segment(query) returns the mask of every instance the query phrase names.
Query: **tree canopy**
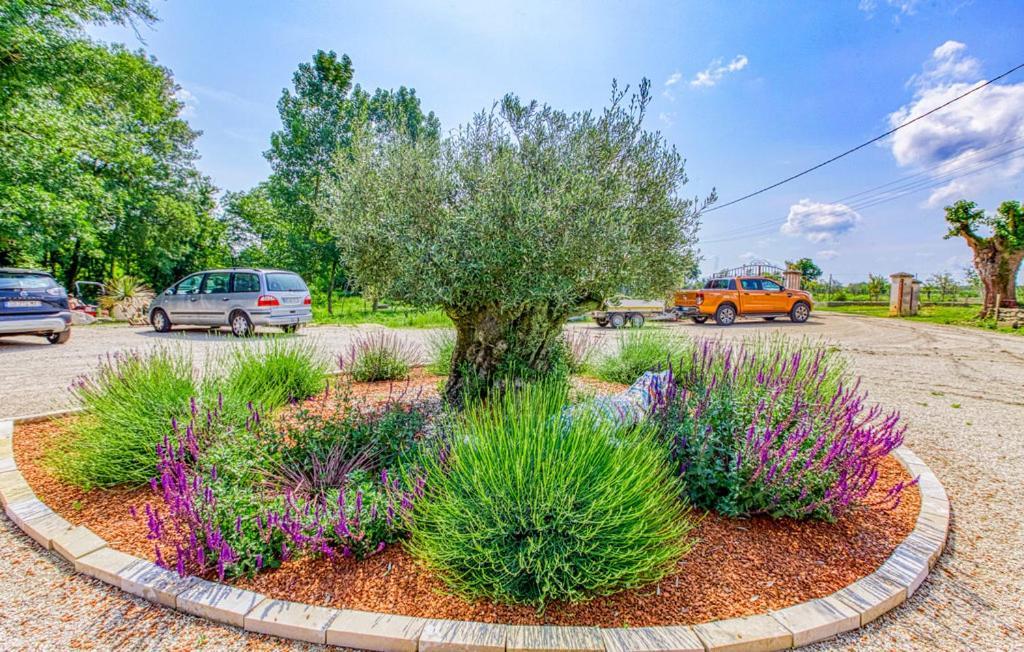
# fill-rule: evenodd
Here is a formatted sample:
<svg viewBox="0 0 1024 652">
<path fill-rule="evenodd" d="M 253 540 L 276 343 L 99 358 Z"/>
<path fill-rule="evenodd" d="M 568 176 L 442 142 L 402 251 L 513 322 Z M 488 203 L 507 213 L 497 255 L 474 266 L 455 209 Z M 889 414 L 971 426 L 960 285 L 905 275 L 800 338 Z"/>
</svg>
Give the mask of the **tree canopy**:
<svg viewBox="0 0 1024 652">
<path fill-rule="evenodd" d="M 70 284 L 83 273 L 102 279 L 118 273 L 134 273 L 156 286 L 223 256 L 223 227 L 213 216 L 215 187 L 196 168 L 195 133 L 180 116 L 181 110 L 171 73 L 145 54 L 90 41 L 84 34 L 85 23 L 152 21 L 154 16 L 145 0 L 72 0 L 56 3 L 33 0 L 12 0 L 0 9 L 0 263 L 47 267 Z"/>
<path fill-rule="evenodd" d="M 610 105 L 601 112 L 568 113 L 509 95 L 443 140 L 409 138 L 403 131 L 359 130 L 352 156 L 339 159 L 332 191 L 334 199 L 324 209 L 334 228 L 344 260 L 358 282 L 406 305 L 443 308 L 456 324 L 458 337 L 447 397 L 457 402 L 468 387 L 490 388 L 514 367 L 523 372 L 546 372 L 556 361 L 563 321 L 580 302 L 624 292 L 638 296 L 661 296 L 693 269 L 694 237 L 701 205 L 677 194 L 687 179 L 682 157 L 657 133 L 641 127 L 651 95 L 646 79 L 634 96 L 614 86 Z"/>
<path fill-rule="evenodd" d="M 277 105 L 283 127 L 271 135 L 271 144 L 265 155 L 273 170 L 268 180 L 246 193 L 228 194 L 225 209 L 230 221 L 237 226 L 243 245 L 242 258 L 248 262 L 287 267 L 299 273 L 327 295 L 329 310 L 336 286 L 345 266 L 333 234 L 317 209 L 337 171 L 335 159 L 349 155 L 356 124 L 381 133 L 399 129 L 413 139 L 438 137 L 439 123 L 433 114 L 424 114 L 414 90 L 402 87 L 395 91 L 377 89 L 372 95 L 352 82 L 355 72 L 350 57 L 320 50 L 316 52 L 311 63 L 301 63 L 293 78 L 293 89 L 284 89 Z"/>
</svg>

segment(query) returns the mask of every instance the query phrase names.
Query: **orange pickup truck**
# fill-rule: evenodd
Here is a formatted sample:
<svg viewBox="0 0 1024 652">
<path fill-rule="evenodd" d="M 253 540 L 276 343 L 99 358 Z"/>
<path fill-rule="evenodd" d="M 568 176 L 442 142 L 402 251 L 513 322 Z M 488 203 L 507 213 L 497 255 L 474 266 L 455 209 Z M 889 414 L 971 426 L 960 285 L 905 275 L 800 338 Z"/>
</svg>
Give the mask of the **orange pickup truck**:
<svg viewBox="0 0 1024 652">
<path fill-rule="evenodd" d="M 702 324 L 713 317 L 717 324 L 724 326 L 732 324 L 739 317 L 759 317 L 769 321 L 782 316 L 788 316 L 793 322 L 802 323 L 808 319 L 813 305 L 811 295 L 806 291 L 785 289 L 777 280 L 761 277 L 727 277 L 710 279 L 701 290 L 678 291 L 674 293 L 674 312 L 680 317 L 690 317 L 694 322 Z"/>
</svg>

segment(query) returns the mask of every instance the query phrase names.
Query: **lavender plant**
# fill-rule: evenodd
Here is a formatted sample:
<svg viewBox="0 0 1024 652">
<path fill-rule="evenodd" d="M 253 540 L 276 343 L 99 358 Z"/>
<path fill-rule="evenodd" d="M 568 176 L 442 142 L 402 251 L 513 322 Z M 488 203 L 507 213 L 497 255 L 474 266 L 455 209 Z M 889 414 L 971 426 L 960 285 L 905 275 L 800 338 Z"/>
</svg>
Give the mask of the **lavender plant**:
<svg viewBox="0 0 1024 652">
<path fill-rule="evenodd" d="M 688 358 L 682 359 L 675 384 L 668 385 L 659 419 L 692 503 L 731 516 L 763 513 L 776 517 L 835 519 L 857 504 L 864 502 L 877 480 L 879 462 L 902 443 L 905 431 L 896 412 L 886 412 L 879 406 L 869 404 L 857 381 L 850 381 L 836 350 L 774 339 L 734 346 L 717 341 L 701 341 Z M 906 484 L 891 486 L 882 503 L 895 506 Z"/>
</svg>

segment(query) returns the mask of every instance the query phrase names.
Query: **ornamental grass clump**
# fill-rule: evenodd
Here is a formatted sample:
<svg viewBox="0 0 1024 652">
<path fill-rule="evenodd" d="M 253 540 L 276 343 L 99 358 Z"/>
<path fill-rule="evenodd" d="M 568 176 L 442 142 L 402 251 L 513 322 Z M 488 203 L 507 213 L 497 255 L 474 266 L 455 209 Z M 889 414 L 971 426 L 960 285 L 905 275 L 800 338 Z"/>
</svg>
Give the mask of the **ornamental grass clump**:
<svg viewBox="0 0 1024 652">
<path fill-rule="evenodd" d="M 438 331 L 428 337 L 427 344 L 430 361 L 426 367 L 429 372 L 436 375 L 447 376 L 451 371 L 451 365 L 455 349 L 456 339 L 455 334 L 450 331 Z"/>
<path fill-rule="evenodd" d="M 316 345 L 297 338 L 265 338 L 257 343 L 246 342 L 232 348 L 218 364 L 225 369 L 223 377 L 212 379 L 208 386 L 207 395 L 221 393 L 226 410 L 241 421 L 247 416 L 246 404 L 250 403 L 264 410 L 272 410 L 294 400 L 300 400 L 316 395 L 325 388 L 327 381 L 328 362 Z"/>
<path fill-rule="evenodd" d="M 845 371 L 845 362 L 834 349 L 775 339 L 757 341 L 750 345 L 732 345 L 717 341 L 702 341 L 679 366 L 676 386 L 670 388 L 660 419 L 692 504 L 731 516 L 766 514 L 777 517 L 836 519 L 856 504 L 864 502 L 877 479 L 879 462 L 902 443 L 905 430 L 897 414 L 867 403 L 867 396 Z M 906 484 L 891 487 L 879 504 L 895 507 Z"/>
<path fill-rule="evenodd" d="M 566 390 L 563 384 L 542 384 L 492 398 L 489 403 L 471 403 L 453 424 L 443 454 L 425 458 L 426 493 L 413 504 L 409 548 L 456 592 L 466 597 L 532 605 L 541 610 L 552 601 L 577 601 L 661 579 L 691 547 L 689 511 L 680 499 L 681 488 L 667 463 L 667 453 L 650 427 L 619 428 L 585 414 L 565 419 Z"/>
<path fill-rule="evenodd" d="M 402 380 L 408 377 L 412 365 L 416 358 L 415 349 L 395 333 L 386 331 L 377 331 L 372 333 L 358 336 L 347 354 L 339 357 L 339 367 L 349 372 L 353 380 L 360 382 L 369 382 L 391 380 Z"/>
<path fill-rule="evenodd" d="M 51 451 L 48 460 L 58 475 L 71 483 L 84 488 L 145 484 L 154 474 L 156 466 L 153 451 L 163 437 L 172 418 L 183 419 L 189 412 L 190 398 L 196 395 L 197 385 L 191 354 L 185 349 L 167 347 L 146 353 L 119 352 L 102 359 L 95 375 L 79 378 L 72 386 L 72 391 L 87 412 L 70 426 L 70 437 Z"/>
<path fill-rule="evenodd" d="M 644 372 L 668 368 L 669 364 L 683 356 L 687 350 L 688 344 L 685 340 L 661 330 L 646 329 L 619 334 L 618 345 L 614 351 L 606 354 L 598 360 L 593 370 L 594 375 L 605 381 L 631 385 Z"/>
</svg>

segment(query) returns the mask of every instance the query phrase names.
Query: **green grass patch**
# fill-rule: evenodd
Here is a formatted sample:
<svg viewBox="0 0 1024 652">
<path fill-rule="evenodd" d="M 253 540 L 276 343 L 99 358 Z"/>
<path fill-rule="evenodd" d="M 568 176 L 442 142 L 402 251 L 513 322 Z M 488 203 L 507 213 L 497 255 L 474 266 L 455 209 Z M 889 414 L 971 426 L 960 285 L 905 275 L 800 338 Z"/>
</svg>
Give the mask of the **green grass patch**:
<svg viewBox="0 0 1024 652">
<path fill-rule="evenodd" d="M 456 334 L 446 329 L 432 334 L 427 341 L 429 361 L 426 367 L 431 374 L 445 376 L 450 375 L 456 342 Z"/>
<path fill-rule="evenodd" d="M 208 401 L 213 401 L 218 393 L 223 395 L 224 409 L 231 415 L 241 415 L 242 422 L 248 413 L 247 403 L 251 403 L 262 410 L 272 410 L 284 405 L 292 399 L 301 400 L 319 393 L 326 387 L 328 363 L 316 346 L 305 339 L 282 338 L 262 338 L 254 342 L 246 342 L 234 347 L 215 363 L 224 369 L 223 377 L 214 377 L 207 383 L 205 392 Z M 237 423 L 238 418 L 227 417 Z"/>
<path fill-rule="evenodd" d="M 352 379 L 358 382 L 372 382 L 390 380 L 402 380 L 408 377 L 412 366 L 416 359 L 415 349 L 397 333 L 386 331 L 378 331 L 358 336 L 347 354 L 340 357 L 339 366 L 350 374 Z"/>
<path fill-rule="evenodd" d="M 503 602 L 529 604 L 541 610 L 553 600 L 577 601 L 658 580 L 691 548 L 689 511 L 679 499 L 681 487 L 667 465 L 667 452 L 650 426 L 621 429 L 604 420 L 582 414 L 567 424 L 562 415 L 567 403 L 565 386 L 540 383 L 483 404 L 472 404 L 455 422 L 447 454 L 426 461 L 426 495 L 414 504 L 409 549 L 435 571 L 454 591 L 471 599 L 483 597 Z"/>
<path fill-rule="evenodd" d="M 921 306 L 918 315 L 900 318 L 905 320 L 938 324 L 962 326 L 1018 335 L 1024 335 L 1024 329 L 1014 329 L 1008 326 L 998 326 L 994 320 L 984 320 L 978 319 L 979 306 L 926 306 Z M 821 308 L 819 312 L 829 312 L 897 319 L 889 316 L 889 306 L 830 306 Z"/>
<path fill-rule="evenodd" d="M 371 302 L 359 296 L 339 296 L 334 299 L 334 315 L 327 314 L 326 299 L 318 298 L 313 307 L 314 322 L 321 324 L 343 324 L 347 325 L 364 324 L 378 324 L 394 328 L 408 327 L 421 328 L 452 327 L 452 323 L 449 317 L 440 310 L 418 310 L 402 306 L 390 305 L 373 310 Z"/>
</svg>

